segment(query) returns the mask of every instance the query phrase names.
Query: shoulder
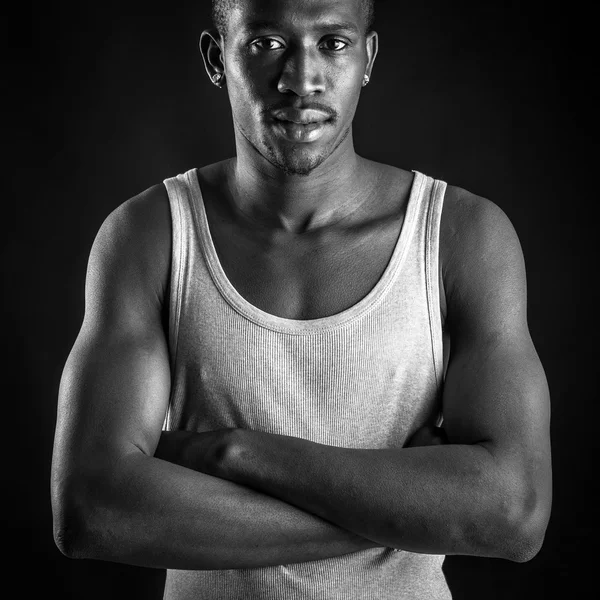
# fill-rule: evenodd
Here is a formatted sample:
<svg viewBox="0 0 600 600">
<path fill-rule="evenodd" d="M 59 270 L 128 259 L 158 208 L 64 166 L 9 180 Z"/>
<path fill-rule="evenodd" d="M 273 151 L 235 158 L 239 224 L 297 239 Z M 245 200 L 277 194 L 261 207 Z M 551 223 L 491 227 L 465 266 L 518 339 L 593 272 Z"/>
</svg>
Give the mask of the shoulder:
<svg viewBox="0 0 600 600">
<path fill-rule="evenodd" d="M 491 255 L 501 253 L 510 259 L 522 259 L 522 253 L 517 233 L 508 216 L 499 206 L 490 200 L 455 186 L 448 185 L 445 195 L 440 228 L 440 250 L 444 267 L 460 262 L 470 263 Z"/>
<path fill-rule="evenodd" d="M 115 208 L 105 219 L 98 231 L 91 250 L 88 268 L 88 275 L 101 270 L 106 280 L 116 286 L 122 282 L 131 287 L 135 286 L 142 292 L 148 293 L 162 305 L 169 282 L 172 237 L 169 199 L 165 186 L 161 183 L 153 186 L 130 198 Z"/>
<path fill-rule="evenodd" d="M 101 228 L 108 228 L 116 234 L 132 236 L 140 241 L 150 237 L 154 234 L 161 233 L 165 229 L 170 228 L 170 212 L 169 199 L 165 186 L 161 183 L 153 186 L 130 198 L 115 208 L 106 218 Z"/>
<path fill-rule="evenodd" d="M 510 302 L 516 307 L 521 307 L 524 317 L 525 291 L 525 268 L 523 254 L 517 233 L 507 214 L 494 202 L 458 187 L 449 185 L 446 190 L 440 228 L 440 258 L 443 284 L 449 311 L 468 313 L 473 314 L 479 308 L 492 306 L 492 293 L 497 302 Z"/>
<path fill-rule="evenodd" d="M 171 218 L 168 194 L 163 184 L 157 184 L 130 198 L 114 209 L 105 219 L 100 228 L 97 238 L 101 241 L 123 249 L 134 250 L 137 257 L 157 260 L 170 255 L 171 231 Z"/>
<path fill-rule="evenodd" d="M 448 185 L 445 194 L 440 234 L 446 250 L 452 255 L 470 248 L 473 244 L 491 248 L 495 245 L 513 244 L 518 242 L 517 234 L 510 220 L 504 211 L 496 204 L 490 200 L 472 193 L 459 187 Z"/>
</svg>

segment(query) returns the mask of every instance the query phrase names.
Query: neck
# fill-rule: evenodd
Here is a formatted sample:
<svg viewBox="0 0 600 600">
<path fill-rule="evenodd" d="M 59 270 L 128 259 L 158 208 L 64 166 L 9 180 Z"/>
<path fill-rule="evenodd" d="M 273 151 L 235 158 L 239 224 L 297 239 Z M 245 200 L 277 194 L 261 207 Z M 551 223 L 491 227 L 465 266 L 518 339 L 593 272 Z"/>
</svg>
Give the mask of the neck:
<svg viewBox="0 0 600 600">
<path fill-rule="evenodd" d="M 375 187 L 376 176 L 368 161 L 354 153 L 351 130 L 343 143 L 339 145 L 329 157 L 308 175 L 289 175 L 279 168 L 274 166 L 244 139 L 240 141 L 236 140 L 237 154 L 228 165 L 229 188 L 234 208 L 248 220 L 267 228 L 294 233 L 303 233 L 335 223 L 349 215 L 370 198 Z"/>
</svg>

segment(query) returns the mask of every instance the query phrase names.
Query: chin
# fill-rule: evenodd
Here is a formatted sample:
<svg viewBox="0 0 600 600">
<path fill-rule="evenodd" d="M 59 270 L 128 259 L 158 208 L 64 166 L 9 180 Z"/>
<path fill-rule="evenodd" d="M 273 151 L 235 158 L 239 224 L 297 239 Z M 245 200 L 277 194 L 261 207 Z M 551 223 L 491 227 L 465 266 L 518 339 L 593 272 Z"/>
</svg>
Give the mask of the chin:
<svg viewBox="0 0 600 600">
<path fill-rule="evenodd" d="M 263 140 L 263 150 L 261 153 L 271 164 L 281 170 L 287 175 L 305 176 L 309 175 L 326 160 L 331 153 L 326 149 L 307 148 L 302 145 L 287 145 L 283 147 L 279 144 L 273 144 Z"/>
<path fill-rule="evenodd" d="M 318 154 L 308 157 L 286 156 L 273 156 L 269 157 L 270 162 L 275 166 L 279 168 L 287 175 L 307 176 L 319 166 L 323 163 L 327 156 Z"/>
</svg>

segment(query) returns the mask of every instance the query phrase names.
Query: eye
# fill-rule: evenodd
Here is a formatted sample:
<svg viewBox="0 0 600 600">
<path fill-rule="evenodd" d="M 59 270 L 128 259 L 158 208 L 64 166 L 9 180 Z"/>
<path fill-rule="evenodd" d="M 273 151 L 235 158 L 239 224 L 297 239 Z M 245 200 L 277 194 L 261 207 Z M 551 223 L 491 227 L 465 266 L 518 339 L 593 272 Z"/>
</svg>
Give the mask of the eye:
<svg viewBox="0 0 600 600">
<path fill-rule="evenodd" d="M 283 47 L 280 41 L 273 38 L 262 38 L 251 43 L 251 48 L 257 48 L 261 50 L 277 50 Z"/>
<path fill-rule="evenodd" d="M 323 43 L 330 46 L 325 49 L 335 52 L 339 52 L 345 49 L 349 44 L 343 40 L 336 38 L 330 38 Z M 336 44 L 338 47 L 332 47 L 331 44 Z"/>
</svg>

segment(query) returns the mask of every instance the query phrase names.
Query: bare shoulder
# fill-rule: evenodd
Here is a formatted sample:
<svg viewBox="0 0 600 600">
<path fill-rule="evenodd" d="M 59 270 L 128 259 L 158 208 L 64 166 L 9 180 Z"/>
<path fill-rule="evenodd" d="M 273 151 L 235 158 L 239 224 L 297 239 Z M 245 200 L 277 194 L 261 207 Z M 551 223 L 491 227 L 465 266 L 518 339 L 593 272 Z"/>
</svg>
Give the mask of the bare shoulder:
<svg viewBox="0 0 600 600">
<path fill-rule="evenodd" d="M 490 258 L 492 254 L 502 254 L 505 259 L 522 261 L 522 253 L 517 233 L 506 213 L 496 204 L 490 200 L 458 187 L 448 185 L 445 196 L 441 222 L 440 239 L 442 262 L 446 267 L 454 263 L 476 261 L 485 257 Z"/>
<path fill-rule="evenodd" d="M 458 187 L 449 185 L 446 191 L 440 229 L 440 254 L 443 282 L 449 309 L 453 306 L 465 315 L 495 308 L 500 313 L 503 304 L 512 306 L 519 321 L 525 318 L 526 286 L 524 258 L 517 233 L 506 213 L 494 202 Z"/>
<path fill-rule="evenodd" d="M 511 222 L 505 212 L 496 204 L 490 200 L 458 187 L 449 185 L 446 191 L 442 213 L 441 234 L 441 240 L 450 256 L 471 249 L 475 245 L 488 247 L 503 246 L 506 250 L 506 244 L 513 246 L 518 243 L 518 236 Z"/>
<path fill-rule="evenodd" d="M 98 231 L 90 255 L 86 285 L 86 295 L 89 299 L 89 309 L 95 305 L 94 298 L 101 299 L 105 302 L 111 299 L 105 296 L 110 293 L 148 298 L 150 308 L 161 310 L 169 282 L 172 236 L 170 207 L 167 193 L 163 184 L 157 184 L 120 204 L 107 216 Z M 102 284 L 102 292 L 94 288 Z"/>
</svg>

